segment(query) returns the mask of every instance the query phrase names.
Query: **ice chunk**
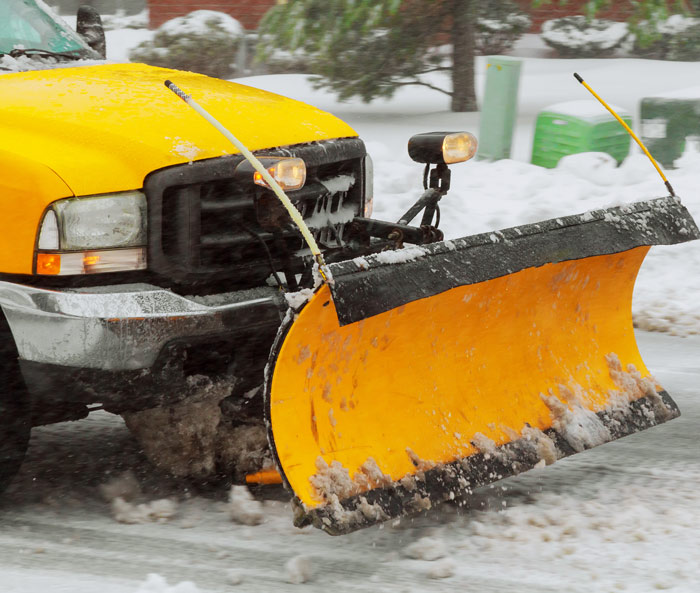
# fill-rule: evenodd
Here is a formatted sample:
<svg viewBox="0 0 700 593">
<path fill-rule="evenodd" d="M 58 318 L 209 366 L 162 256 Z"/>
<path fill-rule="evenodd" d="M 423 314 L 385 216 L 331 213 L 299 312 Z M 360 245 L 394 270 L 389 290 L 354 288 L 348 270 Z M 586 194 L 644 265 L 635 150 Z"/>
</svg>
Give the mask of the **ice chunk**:
<svg viewBox="0 0 700 593">
<path fill-rule="evenodd" d="M 229 585 L 240 585 L 243 581 L 243 576 L 240 570 L 234 569 L 229 569 L 226 573 L 226 579 Z"/>
<path fill-rule="evenodd" d="M 428 578 L 439 579 L 448 578 L 454 576 L 456 567 L 455 563 L 451 558 L 446 558 L 437 561 L 431 566 L 427 573 Z"/>
<path fill-rule="evenodd" d="M 447 556 L 447 551 L 444 543 L 440 540 L 434 537 L 424 537 L 408 545 L 404 550 L 404 555 L 409 558 L 420 560 L 433 561 L 438 560 Z"/>
<path fill-rule="evenodd" d="M 165 578 L 158 574 L 151 573 L 147 577 L 146 581 L 136 590 L 136 593 L 199 593 L 199 590 L 194 583 L 187 581 L 181 582 L 173 586 L 169 586 Z"/>
<path fill-rule="evenodd" d="M 228 512 L 232 521 L 240 524 L 252 526 L 261 524 L 264 519 L 263 505 L 252 497 L 247 487 L 243 486 L 232 486 L 229 496 Z"/>
<path fill-rule="evenodd" d="M 131 501 L 137 498 L 141 495 L 141 489 L 138 480 L 133 472 L 130 470 L 110 479 L 106 482 L 98 486 L 99 493 L 106 502 L 111 502 L 117 498 L 120 498 L 125 501 Z"/>
<path fill-rule="evenodd" d="M 301 555 L 291 558 L 285 565 L 286 579 L 288 583 L 297 584 L 301 584 L 310 580 L 312 576 L 312 566 L 310 557 Z"/>
<path fill-rule="evenodd" d="M 113 499 L 111 508 L 114 519 L 118 522 L 128 524 L 137 524 L 153 522 L 162 522 L 167 521 L 174 517 L 177 511 L 177 502 L 170 499 L 160 499 L 152 501 L 149 503 L 133 504 L 126 501 L 119 497 Z"/>
</svg>

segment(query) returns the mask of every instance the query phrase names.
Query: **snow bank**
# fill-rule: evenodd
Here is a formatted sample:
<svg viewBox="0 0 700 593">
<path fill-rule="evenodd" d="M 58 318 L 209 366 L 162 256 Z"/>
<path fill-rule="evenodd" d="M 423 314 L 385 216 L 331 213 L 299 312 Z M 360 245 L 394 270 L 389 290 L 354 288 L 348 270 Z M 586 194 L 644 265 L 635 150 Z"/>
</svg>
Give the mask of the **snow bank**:
<svg viewBox="0 0 700 593">
<path fill-rule="evenodd" d="M 524 59 L 519 99 L 519 117 L 514 140 L 514 159 L 491 162 L 475 160 L 452 167 L 452 189 L 441 202 L 441 227 L 449 239 L 508 227 L 666 195 L 662 181 L 644 155 L 636 147 L 619 168 L 610 157 L 599 153 L 576 155 L 563 159 L 556 170 L 543 169 L 528 163 L 536 114 L 551 104 L 589 99 L 586 93 L 570 74 L 579 70 L 607 100 L 629 113 L 637 112 L 640 98 L 669 93 L 693 79 L 697 64 L 641 60 L 558 60 Z M 391 101 L 380 100 L 369 105 L 353 100 L 341 104 L 329 92 L 315 90 L 306 75 L 279 75 L 240 79 L 243 83 L 290 96 L 338 114 L 358 131 L 374 161 L 374 217 L 385 220 L 397 220 L 419 197 L 422 168 L 406 155 L 406 142 L 412 134 L 433 129 L 459 129 L 478 131 L 478 114 L 448 114 L 442 96 L 426 89 L 401 89 Z M 700 334 L 700 300 L 693 295 L 700 294 L 700 243 L 652 248 L 637 280 L 633 305 L 635 323 L 639 328 L 681 335 Z M 700 157 L 691 142 L 687 142 L 687 152 L 667 175 L 690 212 L 700 221 L 700 194 L 697 190 L 697 173 Z M 480 57 L 477 61 L 477 85 L 481 89 L 486 63 Z M 694 88 L 679 93 L 679 97 L 696 95 Z M 362 258 L 356 259 L 359 268 L 367 267 Z"/>
</svg>

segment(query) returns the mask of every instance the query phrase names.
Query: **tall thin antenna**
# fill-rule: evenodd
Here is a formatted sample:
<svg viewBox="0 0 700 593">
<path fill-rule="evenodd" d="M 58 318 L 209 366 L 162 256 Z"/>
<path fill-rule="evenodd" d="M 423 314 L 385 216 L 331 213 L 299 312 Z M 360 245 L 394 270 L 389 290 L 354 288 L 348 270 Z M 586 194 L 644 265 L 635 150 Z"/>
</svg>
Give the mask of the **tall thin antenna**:
<svg viewBox="0 0 700 593">
<path fill-rule="evenodd" d="M 578 73 L 574 73 L 574 77 L 610 112 L 625 129 L 637 143 L 652 163 L 663 180 L 669 192 L 671 197 L 677 197 L 670 183 L 664 174 L 656 161 L 652 156 L 646 147 L 633 131 L 605 101 L 590 87 Z"/>
</svg>

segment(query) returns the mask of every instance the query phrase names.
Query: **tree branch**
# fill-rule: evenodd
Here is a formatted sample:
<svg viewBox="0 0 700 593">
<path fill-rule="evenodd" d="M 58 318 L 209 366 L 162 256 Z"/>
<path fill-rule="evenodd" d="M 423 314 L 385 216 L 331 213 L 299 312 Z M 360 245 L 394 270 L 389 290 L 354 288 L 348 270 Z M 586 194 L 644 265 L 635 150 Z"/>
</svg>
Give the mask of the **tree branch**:
<svg viewBox="0 0 700 593">
<path fill-rule="evenodd" d="M 431 69 L 423 70 L 419 73 L 420 75 L 428 73 L 436 72 L 441 71 L 451 71 L 453 67 L 449 66 L 439 66 L 441 67 L 436 67 Z"/>
<path fill-rule="evenodd" d="M 392 86 L 406 86 L 415 85 L 424 86 L 431 89 L 442 93 L 452 97 L 453 93 L 440 88 L 425 82 L 418 80 L 411 81 L 397 82 L 392 83 Z"/>
</svg>

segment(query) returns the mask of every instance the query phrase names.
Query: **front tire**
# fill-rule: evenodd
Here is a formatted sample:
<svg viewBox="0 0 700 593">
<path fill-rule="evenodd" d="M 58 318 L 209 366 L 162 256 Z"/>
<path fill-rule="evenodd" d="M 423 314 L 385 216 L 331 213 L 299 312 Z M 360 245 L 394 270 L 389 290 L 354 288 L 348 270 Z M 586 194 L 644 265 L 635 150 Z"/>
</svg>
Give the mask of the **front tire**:
<svg viewBox="0 0 700 593">
<path fill-rule="evenodd" d="M 9 331 L 0 331 L 0 399 L 0 494 L 6 489 L 19 470 L 28 447 L 31 428 L 31 415 L 29 397 L 18 363 L 18 355 Z M 6 326 L 3 318 L 2 323 Z"/>
</svg>

